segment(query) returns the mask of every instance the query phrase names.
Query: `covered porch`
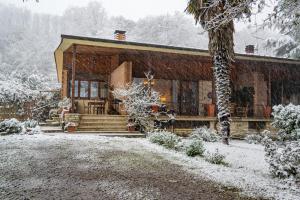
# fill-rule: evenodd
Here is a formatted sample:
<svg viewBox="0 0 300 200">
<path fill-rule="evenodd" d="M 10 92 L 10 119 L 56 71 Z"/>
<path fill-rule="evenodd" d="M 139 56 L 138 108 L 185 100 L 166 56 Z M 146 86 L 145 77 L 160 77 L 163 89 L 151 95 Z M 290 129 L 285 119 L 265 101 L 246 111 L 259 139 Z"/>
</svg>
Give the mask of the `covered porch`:
<svg viewBox="0 0 300 200">
<path fill-rule="evenodd" d="M 71 40 L 68 35 L 66 44 L 56 51 L 57 61 L 61 62 L 63 67 L 57 71 L 62 84 L 62 96 L 72 98 L 72 111 L 81 114 L 115 114 L 122 115 L 126 114 L 122 109 L 122 105 L 112 97 L 111 91 L 115 88 L 122 87 L 133 81 L 147 84 L 144 73 L 150 70 L 154 75 L 154 80 L 151 84 L 152 88 L 160 93 L 162 103 L 166 105 L 168 110 L 174 110 L 178 116 L 210 117 L 215 117 L 217 110 L 211 59 L 207 51 L 202 50 L 135 43 L 75 37 Z M 300 76 L 298 67 L 299 62 L 291 60 L 249 55 L 237 55 L 236 61 L 231 67 L 232 96 L 230 109 L 232 117 L 260 119 L 270 117 L 270 109 L 273 105 L 290 103 L 299 104 L 300 100 L 300 81 L 296 78 Z"/>
</svg>

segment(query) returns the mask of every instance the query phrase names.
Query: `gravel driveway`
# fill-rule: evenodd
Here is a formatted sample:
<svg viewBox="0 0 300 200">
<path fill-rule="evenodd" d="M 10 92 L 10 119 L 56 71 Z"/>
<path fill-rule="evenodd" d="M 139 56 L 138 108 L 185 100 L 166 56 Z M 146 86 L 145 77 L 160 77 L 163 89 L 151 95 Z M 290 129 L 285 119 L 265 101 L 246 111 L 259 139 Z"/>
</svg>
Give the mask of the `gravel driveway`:
<svg viewBox="0 0 300 200">
<path fill-rule="evenodd" d="M 161 199 L 165 200 L 170 199 L 201 199 L 205 200 L 214 199 L 249 199 L 251 198 L 241 197 L 235 188 L 226 188 L 217 184 L 199 177 L 196 177 L 186 171 L 178 165 L 171 163 L 162 157 L 150 151 L 139 141 L 145 139 L 134 139 L 112 138 L 101 137 L 96 135 L 78 135 L 56 134 L 54 135 L 12 136 L 6 136 L 0 137 L 0 199 Z"/>
</svg>

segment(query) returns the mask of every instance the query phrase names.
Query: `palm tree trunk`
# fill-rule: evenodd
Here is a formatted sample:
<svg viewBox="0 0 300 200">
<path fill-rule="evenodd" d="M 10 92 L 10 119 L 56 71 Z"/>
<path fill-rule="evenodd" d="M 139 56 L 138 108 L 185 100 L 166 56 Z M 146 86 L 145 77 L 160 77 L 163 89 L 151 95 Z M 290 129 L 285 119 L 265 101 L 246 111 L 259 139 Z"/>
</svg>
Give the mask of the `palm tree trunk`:
<svg viewBox="0 0 300 200">
<path fill-rule="evenodd" d="M 230 115 L 229 108 L 231 91 L 230 82 L 230 61 L 228 60 L 228 56 L 226 56 L 226 52 L 224 49 L 220 49 L 215 52 L 215 53 L 213 57 L 213 62 L 214 66 L 213 66 L 215 82 L 216 90 L 217 102 L 218 114 L 218 118 L 220 125 L 220 130 L 222 135 L 223 143 L 225 144 L 229 144 L 230 128 Z"/>
</svg>

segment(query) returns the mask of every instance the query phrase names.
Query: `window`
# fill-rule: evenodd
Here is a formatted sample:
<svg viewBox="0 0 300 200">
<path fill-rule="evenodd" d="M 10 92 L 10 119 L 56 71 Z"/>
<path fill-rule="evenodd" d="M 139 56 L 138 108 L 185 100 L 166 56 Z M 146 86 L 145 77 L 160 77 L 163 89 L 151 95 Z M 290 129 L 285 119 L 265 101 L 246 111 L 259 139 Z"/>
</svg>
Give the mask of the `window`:
<svg viewBox="0 0 300 200">
<path fill-rule="evenodd" d="M 87 81 L 80 81 L 80 97 L 84 98 L 88 98 L 89 96 L 89 90 L 88 92 L 89 88 L 89 82 Z"/>
<path fill-rule="evenodd" d="M 75 92 L 74 97 L 78 97 L 78 80 L 75 80 Z M 72 97 L 72 80 L 70 80 L 69 83 L 69 97 Z"/>
<path fill-rule="evenodd" d="M 104 82 L 100 82 L 100 97 L 102 98 L 106 98 L 107 96 L 107 84 Z"/>
<path fill-rule="evenodd" d="M 90 92 L 90 96 L 91 98 L 95 98 L 99 96 L 98 93 L 99 89 L 98 91 L 99 87 L 99 82 L 92 81 L 91 84 Z"/>
<path fill-rule="evenodd" d="M 107 84 L 108 83 L 97 81 L 93 81 L 79 80 L 75 80 L 75 87 L 74 89 L 75 93 L 74 97 L 77 98 L 99 98 L 97 97 L 103 98 L 107 98 L 108 89 Z M 70 98 L 71 96 L 72 98 L 72 81 L 70 80 L 68 84 L 69 84 L 68 93 Z"/>
</svg>

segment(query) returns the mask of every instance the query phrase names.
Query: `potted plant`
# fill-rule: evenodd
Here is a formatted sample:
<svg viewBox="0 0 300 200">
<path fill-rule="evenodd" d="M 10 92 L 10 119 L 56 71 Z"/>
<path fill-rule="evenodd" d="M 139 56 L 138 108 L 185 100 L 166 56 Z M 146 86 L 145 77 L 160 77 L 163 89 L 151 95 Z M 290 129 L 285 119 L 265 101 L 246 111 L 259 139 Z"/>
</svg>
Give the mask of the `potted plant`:
<svg viewBox="0 0 300 200">
<path fill-rule="evenodd" d="M 266 106 L 264 106 L 264 117 L 266 118 L 270 118 L 271 116 L 272 111 L 272 107 L 268 105 Z"/>
<path fill-rule="evenodd" d="M 152 105 L 151 108 L 153 113 L 157 113 L 159 109 L 159 106 L 157 105 Z"/>
<path fill-rule="evenodd" d="M 76 130 L 76 124 L 73 122 L 68 122 L 66 126 L 68 132 L 75 132 Z"/>
<path fill-rule="evenodd" d="M 131 132 L 135 131 L 135 124 L 131 118 L 129 121 L 128 119 L 128 125 L 127 123 L 128 131 Z"/>
<path fill-rule="evenodd" d="M 208 117 L 214 117 L 215 115 L 215 104 L 207 104 L 207 113 Z"/>
</svg>

